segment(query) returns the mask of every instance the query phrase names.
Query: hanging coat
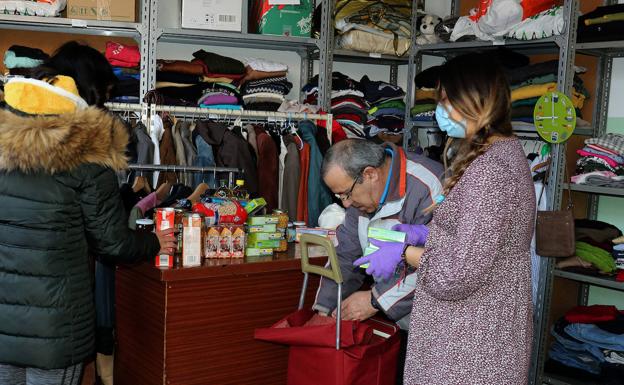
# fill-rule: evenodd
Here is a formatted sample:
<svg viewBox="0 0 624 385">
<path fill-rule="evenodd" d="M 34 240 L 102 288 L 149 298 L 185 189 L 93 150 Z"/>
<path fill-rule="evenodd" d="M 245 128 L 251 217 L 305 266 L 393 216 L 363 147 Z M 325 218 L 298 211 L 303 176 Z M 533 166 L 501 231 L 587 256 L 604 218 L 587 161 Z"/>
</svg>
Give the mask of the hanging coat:
<svg viewBox="0 0 624 385">
<path fill-rule="evenodd" d="M 252 156 L 250 147 L 244 137 L 236 132 L 230 130 L 223 123 L 201 120 L 197 122 L 196 127 L 193 133 L 194 139 L 198 134 L 205 142 L 213 147 L 216 165 L 219 167 L 232 167 L 244 170 L 244 177 L 246 189 L 252 197 L 258 196 L 258 182 L 257 165 Z"/>
<path fill-rule="evenodd" d="M 310 160 L 308 180 L 308 224 L 313 227 L 318 226 L 318 218 L 325 207 L 332 203 L 331 194 L 329 190 L 321 178 L 320 171 L 323 158 L 316 141 L 316 135 L 319 128 L 312 122 L 308 120 L 300 122 L 299 126 L 300 134 L 303 140 L 310 145 Z"/>
</svg>

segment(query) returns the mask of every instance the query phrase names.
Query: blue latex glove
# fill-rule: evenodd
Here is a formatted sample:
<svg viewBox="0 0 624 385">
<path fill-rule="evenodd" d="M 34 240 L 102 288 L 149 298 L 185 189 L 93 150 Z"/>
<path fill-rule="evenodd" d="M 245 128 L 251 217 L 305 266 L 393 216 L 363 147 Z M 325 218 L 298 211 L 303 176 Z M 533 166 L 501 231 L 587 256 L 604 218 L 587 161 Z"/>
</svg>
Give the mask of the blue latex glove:
<svg viewBox="0 0 624 385">
<path fill-rule="evenodd" d="M 392 230 L 402 232 L 406 234 L 405 242 L 413 246 L 421 246 L 425 245 L 426 240 L 429 233 L 429 228 L 425 225 L 398 224 L 392 227 Z"/>
<path fill-rule="evenodd" d="M 379 250 L 358 259 L 352 264 L 355 266 L 359 266 L 368 263 L 369 265 L 366 270 L 367 274 L 371 275 L 376 278 L 387 280 L 393 277 L 397 266 L 402 260 L 401 255 L 404 248 L 404 243 L 396 242 L 389 242 L 370 239 L 371 244 L 379 248 Z"/>
</svg>

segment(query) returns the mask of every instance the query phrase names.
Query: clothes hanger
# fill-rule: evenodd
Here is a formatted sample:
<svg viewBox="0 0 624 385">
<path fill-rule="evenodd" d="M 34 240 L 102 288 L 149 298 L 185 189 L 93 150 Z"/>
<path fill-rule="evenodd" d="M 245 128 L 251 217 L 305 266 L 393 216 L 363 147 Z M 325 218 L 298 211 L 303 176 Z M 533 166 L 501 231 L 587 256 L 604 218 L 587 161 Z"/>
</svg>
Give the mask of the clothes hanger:
<svg viewBox="0 0 624 385">
<path fill-rule="evenodd" d="M 163 201 L 169 196 L 172 186 L 169 182 L 169 181 L 165 180 L 165 182 L 158 187 L 156 191 L 156 195 L 158 200 L 162 202 Z"/>
<path fill-rule="evenodd" d="M 204 181 L 198 185 L 194 191 L 187 199 L 194 203 L 198 202 L 201 198 L 201 197 L 209 188 L 208 183 L 207 185 Z"/>
<path fill-rule="evenodd" d="M 137 193 L 145 188 L 146 182 L 144 177 L 142 176 L 136 176 L 134 180 L 134 182 L 132 186 L 132 190 L 136 193 Z"/>
</svg>

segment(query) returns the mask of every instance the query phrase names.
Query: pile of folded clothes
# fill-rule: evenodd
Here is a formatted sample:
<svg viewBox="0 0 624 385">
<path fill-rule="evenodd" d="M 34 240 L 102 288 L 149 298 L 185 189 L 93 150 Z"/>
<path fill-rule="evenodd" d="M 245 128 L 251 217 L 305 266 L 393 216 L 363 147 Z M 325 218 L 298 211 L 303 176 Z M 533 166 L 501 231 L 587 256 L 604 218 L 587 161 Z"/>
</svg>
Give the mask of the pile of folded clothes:
<svg viewBox="0 0 624 385">
<path fill-rule="evenodd" d="M 245 109 L 252 110 L 277 111 L 281 105 L 286 101 L 285 96 L 289 94 L 293 86 L 287 79 L 288 67 L 281 63 L 272 62 L 264 59 L 253 58 L 246 60 L 245 75 L 241 85 L 241 91 Z"/>
<path fill-rule="evenodd" d="M 109 41 L 106 45 L 106 49 L 105 56 L 111 65 L 118 80 L 112 93 L 112 101 L 117 102 L 138 103 L 140 100 L 140 49 L 136 46 L 131 46 Z"/>
<path fill-rule="evenodd" d="M 13 45 L 4 53 L 4 65 L 9 71 L 9 75 L 28 75 L 31 69 L 43 64 L 49 57 L 46 53 L 39 49 L 16 45 Z"/>
<path fill-rule="evenodd" d="M 586 13 L 578 18 L 578 23 L 577 42 L 589 42 L 608 41 L 621 40 L 624 33 L 624 4 L 614 4 L 616 5 L 601 6 L 597 7 L 594 11 Z"/>
<path fill-rule="evenodd" d="M 410 109 L 412 121 L 429 122 L 433 123 L 435 120 L 435 110 L 437 105 L 436 98 L 436 90 L 441 68 L 441 66 L 433 66 L 417 74 L 415 78 L 415 91 L 414 106 Z"/>
<path fill-rule="evenodd" d="M 554 341 L 549 351 L 549 360 L 546 365 L 546 370 L 550 373 L 571 376 L 582 381 L 610 384 L 621 384 L 624 377 L 624 313 L 613 306 L 601 305 L 579 306 L 569 311 L 553 325 L 551 331 Z"/>
<path fill-rule="evenodd" d="M 28 0 L 0 0 L 0 14 L 17 15 L 51 17 L 57 17 L 61 16 L 61 13 L 66 7 L 67 0 L 42 0 L 38 1 Z"/>
<path fill-rule="evenodd" d="M 200 50 L 193 53 L 194 59 L 190 61 L 180 60 L 157 60 L 156 87 L 157 93 L 162 100 L 164 104 L 194 107 L 201 106 L 216 109 L 241 109 L 242 99 L 237 86 L 243 77 L 245 70 L 243 63 L 235 59 Z"/>
<path fill-rule="evenodd" d="M 518 68 L 512 69 L 505 69 L 511 89 L 511 95 L 512 107 L 511 116 L 515 130 L 523 126 L 534 126 L 534 112 L 535 106 L 539 98 L 548 92 L 557 91 L 557 82 L 558 60 L 553 60 L 545 62 L 533 64 Z M 577 75 L 574 76 L 574 87 L 571 99 L 579 117 L 581 116 L 580 111 L 583 107 L 585 101 L 590 95 L 585 87 L 582 79 Z M 580 67 L 575 67 L 575 74 L 584 72 L 584 69 Z M 587 125 L 588 123 L 580 120 L 577 125 Z M 526 124 L 515 124 L 517 122 L 522 122 Z"/>
<path fill-rule="evenodd" d="M 580 157 L 576 164 L 576 175 L 571 178 L 572 183 L 579 184 L 584 184 L 603 187 L 624 188 L 624 135 L 620 134 L 610 133 L 600 137 L 587 139 L 583 148 L 576 151 Z"/>
<path fill-rule="evenodd" d="M 336 43 L 338 48 L 374 53 L 394 55 L 404 55 L 410 47 L 411 31 L 411 10 L 412 2 L 408 0 L 393 0 L 367 1 L 339 0 L 336 5 L 335 27 L 338 33 Z"/>
<path fill-rule="evenodd" d="M 365 138 L 366 134 L 365 130 L 368 117 L 367 111 L 370 107 L 366 100 L 358 82 L 348 76 L 338 72 L 332 72 L 332 79 L 331 104 L 331 112 L 335 121 L 341 125 L 348 138 Z M 312 78 L 310 82 L 303 87 L 303 91 L 307 94 L 304 102 L 308 104 L 318 104 L 318 74 Z"/>
<path fill-rule="evenodd" d="M 403 133 L 405 122 L 405 103 L 404 101 L 405 93 L 401 87 L 382 81 L 371 81 L 365 74 L 359 82 L 360 89 L 364 94 L 364 98 L 372 108 L 368 112 L 368 118 L 366 131 L 367 137 L 371 138 L 376 136 L 381 133 L 385 133 L 395 135 L 399 135 Z"/>
</svg>

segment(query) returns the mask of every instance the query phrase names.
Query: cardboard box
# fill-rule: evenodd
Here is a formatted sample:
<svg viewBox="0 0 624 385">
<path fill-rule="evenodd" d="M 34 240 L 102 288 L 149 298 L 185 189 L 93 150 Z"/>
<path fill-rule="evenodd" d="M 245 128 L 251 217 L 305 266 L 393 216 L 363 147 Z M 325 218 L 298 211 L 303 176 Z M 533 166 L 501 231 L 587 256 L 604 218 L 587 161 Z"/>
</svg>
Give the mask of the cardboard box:
<svg viewBox="0 0 624 385">
<path fill-rule="evenodd" d="M 275 224 L 272 224 L 268 225 L 260 225 L 248 226 L 248 233 L 273 233 L 277 232 L 277 228 Z"/>
<path fill-rule="evenodd" d="M 182 0 L 182 18 L 181 22 L 182 28 L 202 29 L 241 32 L 242 26 L 242 16 L 243 0 Z"/>
<path fill-rule="evenodd" d="M 133 0 L 67 0 L 67 18 L 75 19 L 102 20 L 130 22 L 136 22 L 138 13 L 137 2 Z"/>
<path fill-rule="evenodd" d="M 276 249 L 280 247 L 280 240 L 265 240 L 249 241 L 248 239 L 247 243 L 247 247 L 249 248 L 266 249 L 270 248 L 271 249 Z"/>
<path fill-rule="evenodd" d="M 269 4 L 269 0 L 251 0 L 253 3 L 250 25 L 258 34 L 277 35 L 300 37 L 310 37 L 311 35 L 313 4 L 312 0 L 300 0 L 300 5 L 273 5 Z"/>
<path fill-rule="evenodd" d="M 279 217 L 275 215 L 264 215 L 262 216 L 254 216 L 248 217 L 246 224 L 250 225 L 260 225 L 277 224 L 279 221 Z"/>
<path fill-rule="evenodd" d="M 269 249 L 250 248 L 246 248 L 245 251 L 245 255 L 249 257 L 268 256 L 272 256 L 273 254 L 273 249 L 267 248 Z"/>
<path fill-rule="evenodd" d="M 280 240 L 284 239 L 284 234 L 280 232 L 276 232 L 274 233 L 252 233 L 247 236 L 247 240 L 250 242 L 262 241 L 269 240 Z"/>
</svg>

